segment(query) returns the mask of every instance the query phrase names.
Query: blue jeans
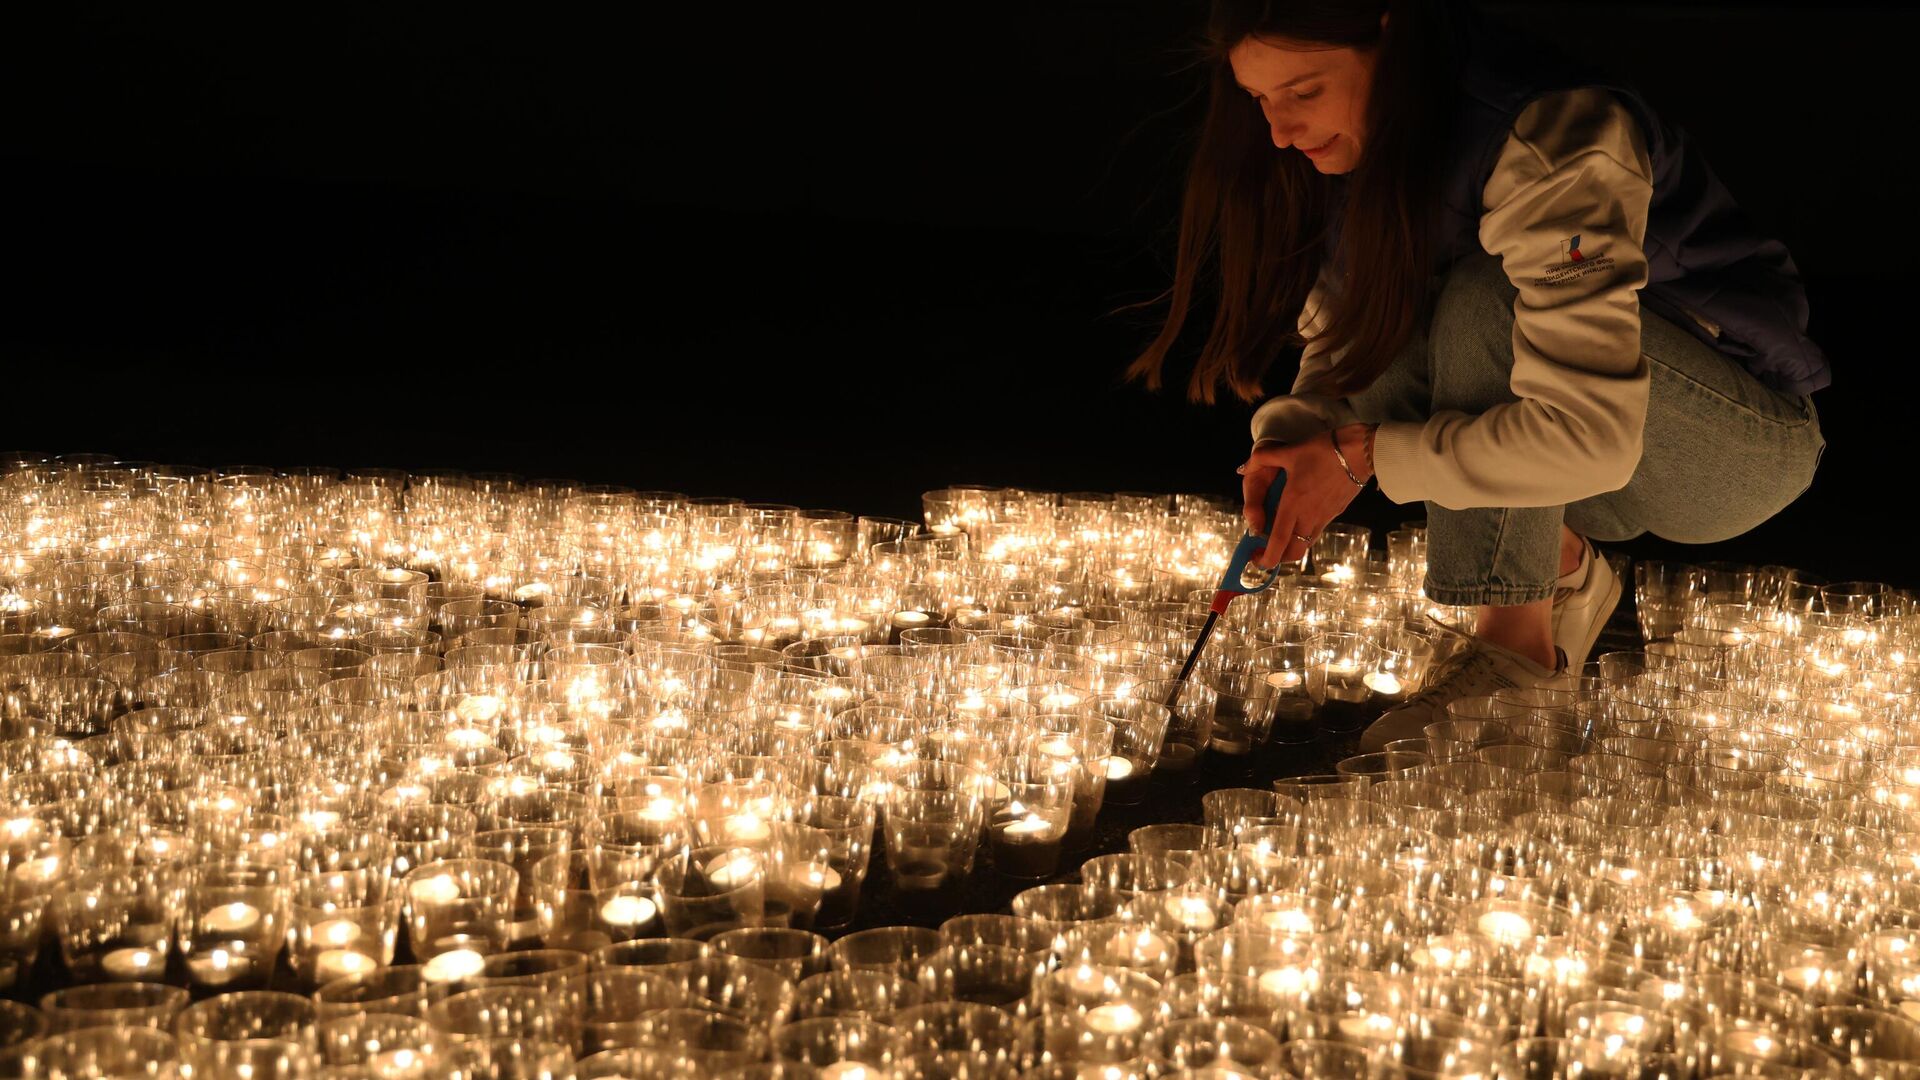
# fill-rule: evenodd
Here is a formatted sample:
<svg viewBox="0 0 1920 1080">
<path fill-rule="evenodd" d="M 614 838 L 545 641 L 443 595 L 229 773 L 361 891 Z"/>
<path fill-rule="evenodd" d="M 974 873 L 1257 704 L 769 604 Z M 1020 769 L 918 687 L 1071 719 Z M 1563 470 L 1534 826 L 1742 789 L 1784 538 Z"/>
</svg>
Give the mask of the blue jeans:
<svg viewBox="0 0 1920 1080">
<path fill-rule="evenodd" d="M 1427 502 L 1428 556 L 1427 594 L 1438 603 L 1458 606 L 1523 604 L 1552 596 L 1558 575 L 1560 526 L 1597 541 L 1624 541 L 1648 533 L 1681 543 L 1710 543 L 1743 534 L 1778 513 L 1808 489 L 1825 446 L 1815 408 L 1808 396 L 1783 394 L 1764 385 L 1733 360 L 1667 320 L 1642 309 L 1642 350 L 1650 365 L 1651 384 L 1642 458 L 1626 487 L 1564 506 L 1452 510 Z M 1363 422 L 1418 421 L 1441 409 L 1477 414 L 1496 404 L 1518 400 L 1510 388 L 1515 291 L 1496 258 L 1485 254 L 1460 261 L 1443 278 L 1426 336 L 1413 341 L 1373 386 L 1347 400 Z"/>
</svg>

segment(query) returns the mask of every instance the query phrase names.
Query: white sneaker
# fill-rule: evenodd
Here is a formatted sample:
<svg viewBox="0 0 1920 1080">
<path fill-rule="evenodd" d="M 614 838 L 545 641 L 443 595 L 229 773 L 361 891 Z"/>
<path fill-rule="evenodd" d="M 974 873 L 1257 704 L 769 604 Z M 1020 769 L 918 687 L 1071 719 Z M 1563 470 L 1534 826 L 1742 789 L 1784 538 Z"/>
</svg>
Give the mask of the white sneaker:
<svg viewBox="0 0 1920 1080">
<path fill-rule="evenodd" d="M 1605 557 L 1585 539 L 1581 566 L 1559 581 L 1552 605 L 1553 636 L 1556 645 L 1566 656 L 1569 668 L 1577 668 L 1586 662 L 1599 636 L 1621 599 L 1622 583 Z"/>
<path fill-rule="evenodd" d="M 1361 752 L 1376 752 L 1393 740 L 1422 737 L 1425 725 L 1446 718 L 1446 705 L 1461 698 L 1491 695 L 1500 690 L 1515 687 L 1533 687 L 1552 680 L 1567 669 L 1566 657 L 1561 655 L 1559 670 L 1551 670 L 1503 647 L 1473 637 L 1466 648 L 1435 673 L 1429 683 L 1396 708 L 1389 710 L 1366 729 L 1358 745 Z"/>
</svg>

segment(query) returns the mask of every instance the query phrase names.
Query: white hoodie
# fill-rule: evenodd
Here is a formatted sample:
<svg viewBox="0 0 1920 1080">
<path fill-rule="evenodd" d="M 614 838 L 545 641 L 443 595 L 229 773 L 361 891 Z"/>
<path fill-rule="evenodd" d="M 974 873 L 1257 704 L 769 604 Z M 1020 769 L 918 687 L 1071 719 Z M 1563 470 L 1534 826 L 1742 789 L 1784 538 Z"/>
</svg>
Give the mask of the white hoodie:
<svg viewBox="0 0 1920 1080">
<path fill-rule="evenodd" d="M 1382 422 L 1374 438 L 1373 465 L 1382 491 L 1396 503 L 1431 501 L 1448 508 L 1561 505 L 1623 487 L 1639 462 L 1649 386 L 1649 365 L 1640 351 L 1639 289 L 1648 281 L 1643 247 L 1651 195 L 1651 164 L 1641 131 L 1624 106 L 1605 90 L 1581 89 L 1543 95 L 1520 113 L 1483 191 L 1478 238 L 1516 288 L 1511 390 L 1521 400 L 1496 405 L 1477 415 L 1441 411 L 1423 422 Z M 1346 400 L 1313 393 L 1314 384 L 1340 360 L 1315 343 L 1323 327 L 1322 287 L 1315 286 L 1298 323 L 1306 342 L 1293 394 L 1268 400 L 1252 417 L 1253 438 L 1287 442 L 1356 420 Z M 1578 259 L 1566 246 L 1578 237 Z"/>
</svg>

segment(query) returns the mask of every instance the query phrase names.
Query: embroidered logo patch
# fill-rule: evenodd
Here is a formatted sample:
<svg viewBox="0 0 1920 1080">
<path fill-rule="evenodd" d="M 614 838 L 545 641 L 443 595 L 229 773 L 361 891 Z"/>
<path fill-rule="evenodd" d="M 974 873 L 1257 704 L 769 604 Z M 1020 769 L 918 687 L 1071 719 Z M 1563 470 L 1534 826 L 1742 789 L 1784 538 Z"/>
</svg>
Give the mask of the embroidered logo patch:
<svg viewBox="0 0 1920 1080">
<path fill-rule="evenodd" d="M 1602 252 L 1585 252 L 1581 250 L 1582 234 L 1575 234 L 1559 241 L 1559 260 L 1543 268 L 1543 275 L 1532 279 L 1531 284 L 1542 287 L 1564 285 L 1589 275 L 1606 271 L 1612 268 L 1615 262 Z"/>
</svg>

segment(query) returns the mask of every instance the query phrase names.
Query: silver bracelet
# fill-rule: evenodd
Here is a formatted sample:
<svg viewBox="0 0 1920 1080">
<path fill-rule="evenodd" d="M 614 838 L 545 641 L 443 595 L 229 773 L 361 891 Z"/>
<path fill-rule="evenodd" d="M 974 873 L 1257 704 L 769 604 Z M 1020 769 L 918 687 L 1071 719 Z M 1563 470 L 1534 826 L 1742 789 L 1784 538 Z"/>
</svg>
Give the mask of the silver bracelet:
<svg viewBox="0 0 1920 1080">
<path fill-rule="evenodd" d="M 1365 483 L 1355 477 L 1348 461 L 1338 445 L 1337 438 L 1334 431 L 1329 429 L 1328 434 L 1334 452 L 1349 480 L 1360 488 L 1365 488 Z"/>
</svg>

